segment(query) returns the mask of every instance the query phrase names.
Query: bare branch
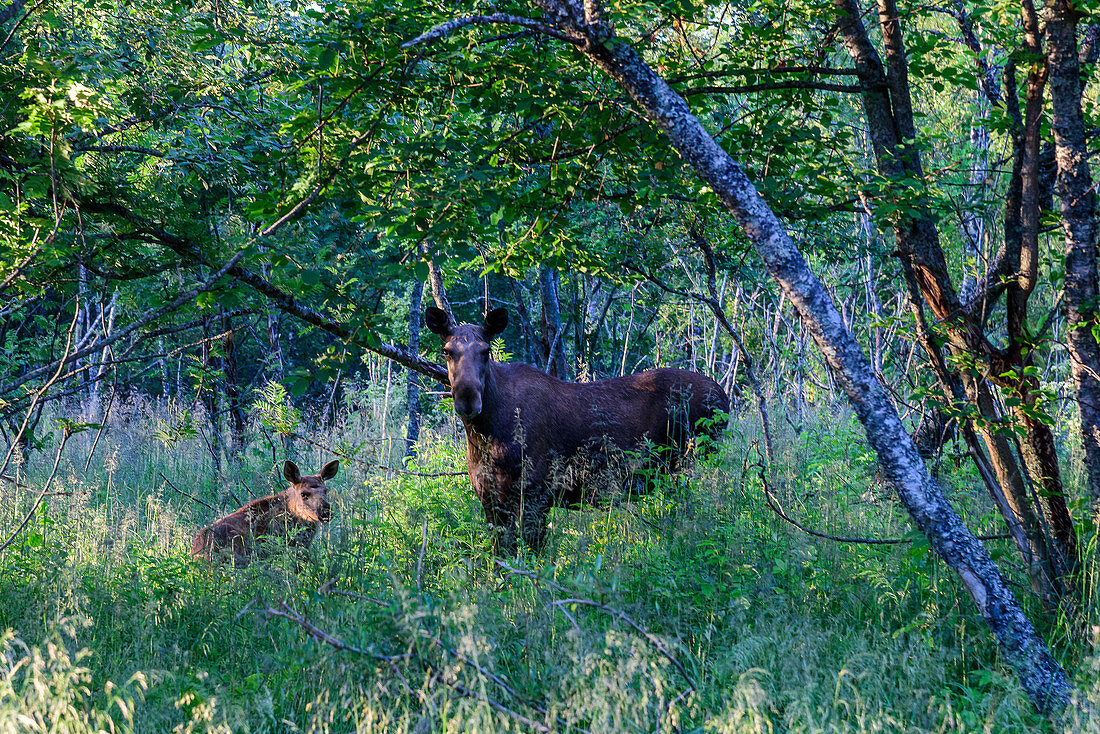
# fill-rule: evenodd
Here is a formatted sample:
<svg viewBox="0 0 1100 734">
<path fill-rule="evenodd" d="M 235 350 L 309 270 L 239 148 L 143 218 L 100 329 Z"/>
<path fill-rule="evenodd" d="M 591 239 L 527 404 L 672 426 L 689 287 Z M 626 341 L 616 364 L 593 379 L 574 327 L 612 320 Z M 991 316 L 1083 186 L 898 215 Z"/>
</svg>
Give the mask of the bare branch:
<svg viewBox="0 0 1100 734">
<path fill-rule="evenodd" d="M 465 476 L 469 473 L 464 471 L 456 472 L 424 472 L 412 471 L 361 460 L 319 443 L 308 437 L 296 432 L 288 435 L 298 439 L 348 461 L 356 463 L 362 466 L 370 467 L 408 476 L 427 477 L 432 478 L 436 477 Z"/>
<path fill-rule="evenodd" d="M 412 654 L 392 655 L 385 655 L 351 645 L 317 627 L 311 623 L 303 616 L 298 613 L 284 601 L 281 601 L 278 609 L 268 607 L 261 612 L 270 617 L 280 617 L 295 622 L 317 640 L 337 649 L 371 657 L 380 661 L 392 663 L 396 661 L 409 659 Z"/>
<path fill-rule="evenodd" d="M 70 430 L 66 427 L 62 433 L 62 439 L 58 447 L 51 473 L 48 478 L 42 490 L 33 505 L 31 509 L 27 512 L 22 521 L 3 544 L 0 544 L 0 553 L 8 548 L 30 520 L 41 504 L 45 497 L 50 496 L 49 488 L 56 475 L 62 452 L 68 440 L 72 435 Z"/>
<path fill-rule="evenodd" d="M 137 153 L 154 157 L 163 158 L 167 157 L 167 154 L 145 146 L 123 145 L 80 145 L 74 147 L 74 152 L 82 153 L 87 152 L 110 153 Z"/>
<path fill-rule="evenodd" d="M 75 351 L 59 360 L 25 373 L 0 391 L 6 393 L 54 369 L 59 373 L 66 364 L 95 352 L 135 332 L 143 326 L 164 315 L 176 310 L 202 293 L 210 289 L 220 279 L 233 270 L 247 250 L 241 249 L 221 268 L 205 281 L 197 286 L 181 294 L 170 303 L 136 320 L 126 327 L 116 332 L 107 338 Z"/>
<path fill-rule="evenodd" d="M 169 487 L 178 493 L 194 501 L 195 502 L 204 506 L 216 513 L 217 509 L 205 501 L 178 488 L 162 473 L 158 471 L 158 475 L 166 482 Z"/>
<path fill-rule="evenodd" d="M 850 85 L 809 80 L 789 80 L 784 81 L 728 86 L 706 86 L 691 88 L 681 92 L 682 96 L 687 97 L 702 94 L 742 94 L 762 91 L 781 90 L 808 89 L 822 91 L 832 91 L 846 93 L 859 93 L 865 90 L 861 84 Z"/>
<path fill-rule="evenodd" d="M 575 45 L 581 45 L 584 40 L 566 35 L 559 30 L 543 23 L 530 18 L 501 13 L 496 13 L 488 15 L 477 15 L 454 19 L 438 25 L 417 37 L 402 44 L 402 48 L 407 48 L 441 39 L 463 28 L 473 25 L 510 25 L 522 27 L 559 40 Z"/>
<path fill-rule="evenodd" d="M 668 78 L 667 83 L 674 84 L 698 79 L 711 78 L 724 78 L 734 76 L 742 76 L 761 75 L 774 76 L 778 74 L 793 74 L 800 73 L 816 75 L 837 75 L 858 76 L 859 71 L 853 68 L 843 68 L 808 65 L 791 65 L 789 66 L 778 66 L 774 68 L 761 68 L 741 67 L 710 71 L 705 71 Z"/>
</svg>

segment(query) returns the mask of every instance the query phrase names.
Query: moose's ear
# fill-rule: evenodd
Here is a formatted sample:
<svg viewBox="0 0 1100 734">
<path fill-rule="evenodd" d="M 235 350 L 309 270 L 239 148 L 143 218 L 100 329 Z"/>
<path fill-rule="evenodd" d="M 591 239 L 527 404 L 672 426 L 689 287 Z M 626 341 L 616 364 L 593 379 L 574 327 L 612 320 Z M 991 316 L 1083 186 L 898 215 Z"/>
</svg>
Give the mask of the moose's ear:
<svg viewBox="0 0 1100 734">
<path fill-rule="evenodd" d="M 298 466 L 293 462 L 288 460 L 284 463 L 283 472 L 284 477 L 292 484 L 296 484 L 300 482 L 301 478 L 300 472 Z"/>
<path fill-rule="evenodd" d="M 508 314 L 506 308 L 496 308 L 486 315 L 482 329 L 485 340 L 490 341 L 504 331 L 508 323 Z"/>
<path fill-rule="evenodd" d="M 336 476 L 339 466 L 339 460 L 333 460 L 324 465 L 320 473 L 321 478 L 324 480 L 329 480 Z"/>
<path fill-rule="evenodd" d="M 427 308 L 425 314 L 425 322 L 429 330 L 442 337 L 447 337 L 451 335 L 452 329 L 452 320 L 446 311 L 433 306 Z"/>
</svg>

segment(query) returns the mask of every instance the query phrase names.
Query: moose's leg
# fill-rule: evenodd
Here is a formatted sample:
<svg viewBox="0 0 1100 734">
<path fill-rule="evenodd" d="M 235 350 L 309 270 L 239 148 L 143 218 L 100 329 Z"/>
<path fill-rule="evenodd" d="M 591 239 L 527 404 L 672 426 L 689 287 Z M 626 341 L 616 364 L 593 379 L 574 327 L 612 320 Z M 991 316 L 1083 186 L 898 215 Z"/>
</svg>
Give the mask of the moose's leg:
<svg viewBox="0 0 1100 734">
<path fill-rule="evenodd" d="M 496 555 L 503 557 L 511 557 L 515 555 L 517 550 L 517 535 L 516 524 L 517 514 L 496 502 L 492 496 L 482 495 L 482 500 L 485 516 L 494 540 L 494 551 Z"/>
<path fill-rule="evenodd" d="M 234 533 L 230 538 L 229 544 L 234 566 L 239 569 L 247 568 L 251 561 L 251 539 L 240 533 Z"/>
<path fill-rule="evenodd" d="M 529 487 L 525 496 L 519 519 L 523 539 L 532 552 L 539 553 L 544 545 L 547 531 L 549 513 L 553 503 L 552 489 L 546 484 Z"/>
<path fill-rule="evenodd" d="M 194 558 L 202 557 L 206 561 L 210 561 L 210 549 L 211 545 L 209 537 L 209 528 L 204 528 L 198 532 L 194 538 L 191 551 L 191 557 Z"/>
</svg>

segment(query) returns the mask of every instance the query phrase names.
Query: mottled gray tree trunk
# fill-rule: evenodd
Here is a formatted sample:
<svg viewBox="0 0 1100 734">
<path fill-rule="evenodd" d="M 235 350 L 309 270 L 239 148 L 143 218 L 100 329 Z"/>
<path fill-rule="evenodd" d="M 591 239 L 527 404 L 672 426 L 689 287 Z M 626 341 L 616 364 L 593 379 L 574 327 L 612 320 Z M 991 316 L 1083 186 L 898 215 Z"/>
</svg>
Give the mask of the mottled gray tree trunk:
<svg viewBox="0 0 1100 734">
<path fill-rule="evenodd" d="M 956 571 L 990 627 L 1005 658 L 1014 669 L 1033 703 L 1043 712 L 1054 712 L 1066 704 L 1072 685 L 1024 613 L 988 552 L 962 521 L 924 465 L 887 394 L 874 377 L 870 365 L 852 334 L 848 331 L 826 288 L 815 276 L 782 225 L 734 160 L 716 143 L 691 112 L 688 106 L 626 43 L 610 38 L 586 43 L 585 54 L 620 84 L 651 120 L 665 132 L 679 152 L 709 185 L 752 240 L 753 246 L 794 306 L 853 406 L 886 473 L 917 526 L 926 534 L 935 550 Z"/>
</svg>

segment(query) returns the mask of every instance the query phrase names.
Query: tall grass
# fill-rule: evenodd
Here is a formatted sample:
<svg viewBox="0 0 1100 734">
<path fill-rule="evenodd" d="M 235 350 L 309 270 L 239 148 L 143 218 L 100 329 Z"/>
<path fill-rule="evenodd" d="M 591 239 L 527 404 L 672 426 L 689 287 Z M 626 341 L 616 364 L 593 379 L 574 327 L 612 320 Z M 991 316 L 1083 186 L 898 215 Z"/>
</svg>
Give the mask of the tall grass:
<svg viewBox="0 0 1100 734">
<path fill-rule="evenodd" d="M 239 571 L 205 566 L 188 558 L 190 538 L 216 514 L 176 489 L 225 511 L 281 486 L 276 467 L 286 457 L 315 472 L 331 455 L 299 438 L 287 445 L 253 420 L 251 444 L 218 475 L 205 436 L 181 434 L 168 444 L 153 435 L 181 422 L 182 408 L 134 398 L 114 409 L 86 472 L 93 430 L 71 439 L 50 499 L 0 560 L 0 731 L 260 732 L 643 731 L 762 732 L 801 731 L 1039 731 L 1048 730 L 999 661 L 987 630 L 952 574 L 919 542 L 886 547 L 811 539 L 776 516 L 764 501 L 755 421 L 735 419 L 717 452 L 637 501 L 599 510 L 553 512 L 548 545 L 540 555 L 496 561 L 479 505 L 466 478 L 389 473 L 368 464 L 399 466 L 401 414 L 394 409 L 383 437 L 378 389 L 352 391 L 333 424 L 300 430 L 317 443 L 354 452 L 365 464 L 345 461 L 330 488 L 335 512 L 304 564 L 288 556 Z M 822 409 L 800 434 L 779 435 L 775 493 L 790 514 L 817 530 L 847 536 L 906 536 L 911 530 L 847 412 Z M 427 474 L 464 470 L 464 447 L 459 427 L 441 413 L 424 431 L 419 459 L 407 468 Z M 1031 611 L 1092 698 L 1100 670 L 1092 632 L 1068 631 L 1035 608 Z M 46 477 L 39 452 L 20 467 L 20 486 L 0 485 L 0 539 L 17 526 Z M 975 478 L 947 463 L 942 477 L 975 530 L 1000 531 Z M 990 546 L 1014 560 L 1004 540 Z"/>
</svg>

